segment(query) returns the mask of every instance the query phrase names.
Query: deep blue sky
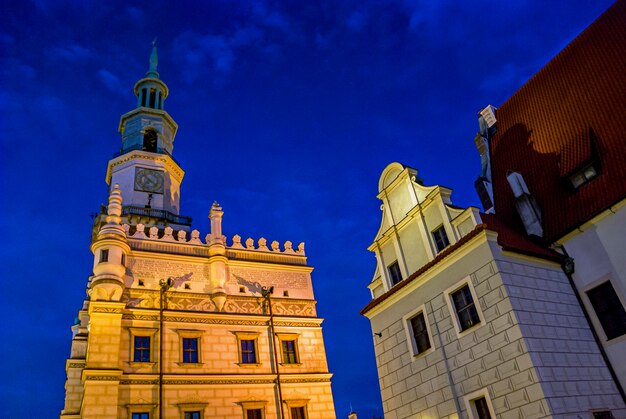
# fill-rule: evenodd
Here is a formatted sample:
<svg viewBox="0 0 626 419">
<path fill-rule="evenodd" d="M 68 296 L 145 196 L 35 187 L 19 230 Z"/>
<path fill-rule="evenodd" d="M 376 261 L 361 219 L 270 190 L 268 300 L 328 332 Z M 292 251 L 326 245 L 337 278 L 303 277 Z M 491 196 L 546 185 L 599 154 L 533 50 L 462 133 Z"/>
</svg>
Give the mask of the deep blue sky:
<svg viewBox="0 0 626 419">
<path fill-rule="evenodd" d="M 513 1 L 374 1 L 354 0 L 321 2 L 151 1 L 7 1 L 0 17 L 0 177 L 1 211 L 0 315 L 3 321 L 0 354 L 4 366 L 0 388 L 0 417 L 58 417 L 64 401 L 64 364 L 70 350 L 70 326 L 81 305 L 92 261 L 89 245 L 92 213 L 106 200 L 105 165 L 119 146 L 118 117 L 136 106 L 132 86 L 146 73 L 152 38 L 158 36 L 159 72 L 171 91 L 165 107 L 179 125 L 173 153 L 186 172 L 182 192 L 182 213 L 194 217 L 195 228 L 208 233 L 207 212 L 215 199 L 224 207 L 224 234 L 306 244 L 320 315 L 325 318 L 324 331 L 338 418 L 346 417 L 351 405 L 364 419 L 382 413 L 369 321 L 357 313 L 371 298 L 366 287 L 373 274 L 375 259 L 366 249 L 377 230 L 381 215 L 376 197 L 378 176 L 387 163 L 398 161 L 416 167 L 427 185 L 442 184 L 454 189 L 453 202 L 458 205 L 480 205 L 472 186 L 481 166 L 472 141 L 477 129 L 476 112 L 487 104 L 499 105 L 613 2 L 605 0 Z"/>
</svg>

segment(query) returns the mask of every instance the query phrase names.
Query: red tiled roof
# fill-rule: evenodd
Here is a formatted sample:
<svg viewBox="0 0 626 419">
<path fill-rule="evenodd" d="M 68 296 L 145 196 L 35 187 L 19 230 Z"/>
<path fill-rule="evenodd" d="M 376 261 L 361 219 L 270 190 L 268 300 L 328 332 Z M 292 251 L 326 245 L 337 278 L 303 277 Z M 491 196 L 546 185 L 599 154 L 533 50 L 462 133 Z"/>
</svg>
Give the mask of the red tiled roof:
<svg viewBox="0 0 626 419">
<path fill-rule="evenodd" d="M 515 208 L 515 200 L 506 179 L 507 172 L 516 171 L 522 174 L 531 193 L 537 200 L 542 210 L 544 237 L 548 243 L 555 241 L 594 216 L 626 197 L 626 0 L 619 0 L 543 68 L 497 110 L 497 132 L 490 141 L 495 212 L 500 220 L 520 231 L 524 230 Z M 566 177 L 596 156 L 600 164 L 598 176 L 577 190 L 568 185 Z"/>
</svg>

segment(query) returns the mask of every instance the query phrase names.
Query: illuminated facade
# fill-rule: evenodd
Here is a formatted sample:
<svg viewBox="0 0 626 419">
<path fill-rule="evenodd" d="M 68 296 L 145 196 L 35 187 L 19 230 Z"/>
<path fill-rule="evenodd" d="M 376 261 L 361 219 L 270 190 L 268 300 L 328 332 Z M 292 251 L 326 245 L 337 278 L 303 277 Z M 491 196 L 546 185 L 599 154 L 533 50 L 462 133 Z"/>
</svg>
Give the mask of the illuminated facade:
<svg viewBox="0 0 626 419">
<path fill-rule="evenodd" d="M 475 183 L 486 211 L 452 206 L 449 188 L 423 185 L 414 169 L 394 162 L 381 174 L 378 190 L 383 212 L 381 226 L 369 250 L 376 255 L 377 267 L 370 285 L 373 300 L 361 311 L 371 321 L 385 418 L 404 418 L 621 418 L 626 417 L 626 274 L 624 252 L 626 242 L 626 121 L 616 110 L 623 109 L 626 92 L 626 0 L 618 1 L 499 108 L 489 106 L 479 113 L 480 132 L 474 139 L 481 155 L 483 173 Z"/>
<path fill-rule="evenodd" d="M 65 364 L 67 373 L 65 406 L 61 418 L 128 418 L 136 419 L 169 418 L 194 419 L 335 418 L 334 407 L 321 327 L 322 319 L 317 317 L 311 279 L 312 267 L 308 266 L 303 244 L 257 241 L 234 235 L 229 244 L 222 232 L 223 209 L 216 203 L 209 209 L 211 231 L 202 239 L 199 232 L 191 229 L 191 219 L 180 214 L 180 185 L 185 173 L 172 157 L 177 125 L 162 106 L 169 92 L 157 73 L 157 53 L 153 47 L 148 74 L 134 86 L 138 101 L 136 109 L 122 116 L 119 129 L 122 137 L 122 151 L 108 163 L 106 180 L 110 187 L 108 205 L 94 223 L 91 249 L 94 255 L 93 273 L 88 282 L 88 295 L 74 325 L 70 357 Z"/>
</svg>

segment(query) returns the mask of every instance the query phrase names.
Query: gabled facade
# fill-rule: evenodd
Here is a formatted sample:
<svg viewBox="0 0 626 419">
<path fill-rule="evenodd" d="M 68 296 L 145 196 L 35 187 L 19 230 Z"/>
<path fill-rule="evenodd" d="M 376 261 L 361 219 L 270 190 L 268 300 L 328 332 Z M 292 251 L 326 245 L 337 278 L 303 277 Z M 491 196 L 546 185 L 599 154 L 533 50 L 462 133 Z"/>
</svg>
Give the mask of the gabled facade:
<svg viewBox="0 0 626 419">
<path fill-rule="evenodd" d="M 424 187 L 418 179 L 416 170 L 393 162 L 382 172 L 378 196 L 383 202 L 381 227 L 369 249 L 376 255 L 377 268 L 370 286 L 373 299 L 361 312 L 371 320 L 385 418 L 431 417 L 446 418 L 544 417 L 611 413 L 616 417 L 626 416 L 626 408 L 605 364 L 566 276 L 563 272 L 559 255 L 535 245 L 497 222 L 492 215 L 479 213 L 476 208 L 461 209 L 450 204 L 450 189 L 438 186 Z"/>
<path fill-rule="evenodd" d="M 308 266 L 303 243 L 295 247 L 288 240 L 282 244 L 249 238 L 245 242 L 236 234 L 228 242 L 222 231 L 223 210 L 216 202 L 210 209 L 210 232 L 202 239 L 199 230 L 191 230 L 191 218 L 180 214 L 180 185 L 185 174 L 172 156 L 177 125 L 162 106 L 169 92 L 158 76 L 156 48 L 152 50 L 149 72 L 136 84 L 137 108 L 121 117 L 122 150 L 108 163 L 106 180 L 110 187 L 108 204 L 94 223 L 91 249 L 94 255 L 93 272 L 87 283 L 87 296 L 74 324 L 70 358 L 66 362 L 66 396 L 61 418 L 118 418 L 141 419 L 164 418 L 198 419 L 333 418 L 335 413 L 321 327 L 322 319 L 317 316 L 311 278 L 312 267 Z"/>
</svg>

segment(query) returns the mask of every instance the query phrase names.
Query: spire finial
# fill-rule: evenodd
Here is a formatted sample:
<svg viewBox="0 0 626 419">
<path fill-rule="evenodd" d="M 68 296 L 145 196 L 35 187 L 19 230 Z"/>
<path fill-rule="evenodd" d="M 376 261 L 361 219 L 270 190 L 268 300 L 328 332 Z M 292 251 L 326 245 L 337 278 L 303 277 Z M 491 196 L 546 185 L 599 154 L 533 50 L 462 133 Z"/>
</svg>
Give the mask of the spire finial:
<svg viewBox="0 0 626 419">
<path fill-rule="evenodd" d="M 149 70 L 146 74 L 147 77 L 158 78 L 159 78 L 159 75 L 157 71 L 158 59 L 156 43 L 157 39 L 156 36 L 152 42 L 152 51 L 150 57 L 149 64 L 150 62 Z"/>
</svg>

